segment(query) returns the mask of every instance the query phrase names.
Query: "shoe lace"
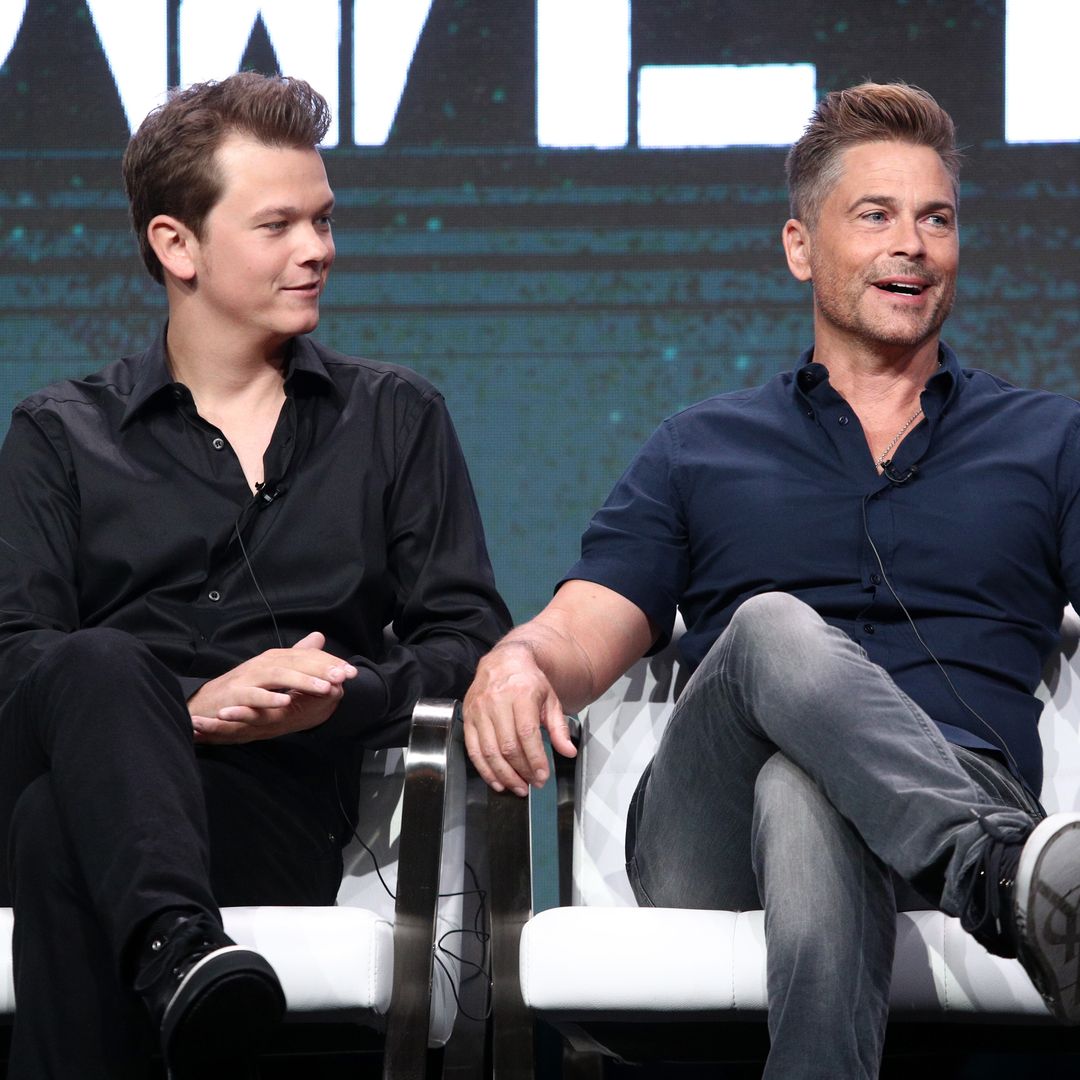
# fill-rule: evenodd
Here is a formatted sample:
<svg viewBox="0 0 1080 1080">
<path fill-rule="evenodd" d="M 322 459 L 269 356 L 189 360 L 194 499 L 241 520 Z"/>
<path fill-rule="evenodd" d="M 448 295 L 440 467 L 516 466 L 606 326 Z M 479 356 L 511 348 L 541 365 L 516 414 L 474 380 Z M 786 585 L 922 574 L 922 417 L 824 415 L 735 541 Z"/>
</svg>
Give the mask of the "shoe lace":
<svg viewBox="0 0 1080 1080">
<path fill-rule="evenodd" d="M 971 869 L 962 899 L 961 925 L 990 952 L 1001 957 L 1015 958 L 1017 954 L 1017 937 L 1012 907 L 1013 887 L 1023 845 L 1012 835 L 1006 834 L 983 815 L 979 815 L 980 824 L 989 837 L 978 860 Z"/>
<path fill-rule="evenodd" d="M 208 935 L 205 917 L 196 915 L 177 920 L 165 931 L 154 936 L 147 946 L 156 963 L 154 967 L 172 960 L 180 961 L 171 968 L 172 977 L 179 979 L 199 960 L 216 946 Z"/>
</svg>

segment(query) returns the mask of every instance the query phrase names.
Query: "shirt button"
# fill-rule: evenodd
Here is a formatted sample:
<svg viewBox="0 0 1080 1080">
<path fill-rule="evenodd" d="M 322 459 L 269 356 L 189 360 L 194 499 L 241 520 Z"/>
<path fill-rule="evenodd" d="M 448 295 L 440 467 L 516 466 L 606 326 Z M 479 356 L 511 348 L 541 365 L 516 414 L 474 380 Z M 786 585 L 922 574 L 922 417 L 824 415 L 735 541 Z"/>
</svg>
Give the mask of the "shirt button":
<svg viewBox="0 0 1080 1080">
<path fill-rule="evenodd" d="M 838 419 L 838 423 L 842 426 L 846 426 L 849 422 L 849 418 L 845 415 L 841 415 Z"/>
<path fill-rule="evenodd" d="M 174 399 L 178 401 L 182 399 L 183 393 L 181 389 L 177 387 L 172 389 L 172 395 Z"/>
<path fill-rule="evenodd" d="M 216 437 L 212 439 L 211 446 L 218 451 L 223 450 L 226 444 L 224 439 L 220 437 Z"/>
<path fill-rule="evenodd" d="M 212 590 L 208 593 L 208 597 L 211 602 L 218 602 L 221 598 L 221 593 L 217 590 Z"/>
<path fill-rule="evenodd" d="M 875 625 L 867 623 L 863 627 L 864 632 L 871 635 L 875 633 Z"/>
<path fill-rule="evenodd" d="M 876 573 L 871 575 L 871 582 L 875 585 L 879 585 L 882 579 L 880 575 Z"/>
</svg>

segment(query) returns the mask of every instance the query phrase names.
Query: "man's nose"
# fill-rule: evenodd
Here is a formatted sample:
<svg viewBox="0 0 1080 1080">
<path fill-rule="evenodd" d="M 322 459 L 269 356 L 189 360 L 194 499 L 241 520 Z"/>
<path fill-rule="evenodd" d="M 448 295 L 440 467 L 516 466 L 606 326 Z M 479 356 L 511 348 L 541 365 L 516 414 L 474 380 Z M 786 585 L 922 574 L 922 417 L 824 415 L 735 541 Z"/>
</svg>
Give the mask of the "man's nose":
<svg viewBox="0 0 1080 1080">
<path fill-rule="evenodd" d="M 909 218 L 901 215 L 896 221 L 890 235 L 890 255 L 918 258 L 925 253 L 925 241 L 917 220 L 913 217 Z"/>
</svg>

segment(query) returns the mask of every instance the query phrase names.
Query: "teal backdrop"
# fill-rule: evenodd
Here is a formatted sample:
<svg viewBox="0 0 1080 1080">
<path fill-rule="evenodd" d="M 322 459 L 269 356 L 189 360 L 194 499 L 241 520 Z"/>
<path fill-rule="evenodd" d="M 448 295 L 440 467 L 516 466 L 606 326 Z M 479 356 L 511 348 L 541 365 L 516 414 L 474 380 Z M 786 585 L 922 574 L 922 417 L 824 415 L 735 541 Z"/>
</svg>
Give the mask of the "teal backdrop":
<svg viewBox="0 0 1080 1080">
<path fill-rule="evenodd" d="M 921 0 L 790 4 L 788 0 L 592 0 L 579 0 L 580 27 L 566 3 L 517 0 L 408 0 L 417 21 L 399 98 L 382 142 L 357 137 L 366 99 L 353 89 L 366 56 L 364 34 L 398 6 L 310 1 L 289 26 L 266 5 L 239 3 L 251 15 L 226 69 L 280 70 L 304 34 L 336 35 L 317 44 L 338 75 L 340 139 L 324 156 L 339 201 L 334 226 L 338 254 L 317 336 L 342 351 L 411 365 L 438 384 L 447 398 L 472 470 L 500 586 L 519 621 L 537 611 L 576 554 L 582 528 L 641 442 L 664 416 L 704 396 L 760 382 L 789 367 L 810 340 L 809 292 L 787 275 L 778 238 L 786 210 L 782 144 L 649 148 L 638 127 L 648 103 L 640 74 L 649 68 L 743 71 L 771 65 L 811 70 L 812 96 L 865 79 L 902 79 L 928 88 L 955 117 L 966 152 L 962 191 L 962 267 L 958 303 L 945 335 L 967 365 L 1070 395 L 1077 393 L 1080 334 L 1080 132 L 1068 127 L 1078 99 L 1072 69 L 1055 63 L 1031 67 L 1032 39 L 1052 50 L 1075 3 Z M 0 0 L 0 430 L 17 400 L 45 382 L 90 370 L 146 344 L 164 318 L 164 297 L 137 260 L 119 180 L 119 162 L 132 119 L 124 102 L 132 56 L 142 56 L 173 83 L 215 42 L 184 35 L 202 0 L 139 0 L 127 40 L 116 0 Z M 626 122 L 620 145 L 547 145 L 539 124 L 559 85 L 559 54 L 541 53 L 540 14 L 583 36 L 574 71 L 582 116 L 615 84 L 613 116 Z M 769 94 L 688 97 L 667 119 L 753 116 Z M 612 57 L 626 93 L 598 68 L 595 87 L 579 68 Z M 538 879 L 537 905 L 553 901 L 551 871 Z M 588 12 L 608 12 L 603 27 L 586 26 Z M 158 37 L 139 28 L 150 12 Z M 305 7 L 330 20 L 305 22 Z M 543 843 L 540 866 L 554 866 Z"/>
</svg>

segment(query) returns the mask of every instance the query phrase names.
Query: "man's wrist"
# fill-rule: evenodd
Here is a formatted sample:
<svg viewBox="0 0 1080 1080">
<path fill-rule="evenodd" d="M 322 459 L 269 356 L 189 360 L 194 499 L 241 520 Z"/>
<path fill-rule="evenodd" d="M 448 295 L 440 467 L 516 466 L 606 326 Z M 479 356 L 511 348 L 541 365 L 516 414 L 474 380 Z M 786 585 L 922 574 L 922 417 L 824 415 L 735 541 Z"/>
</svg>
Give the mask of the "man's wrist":
<svg viewBox="0 0 1080 1080">
<path fill-rule="evenodd" d="M 521 647 L 535 653 L 536 649 L 535 643 L 526 638 L 504 638 L 498 642 L 493 646 L 491 651 L 512 647 Z"/>
<path fill-rule="evenodd" d="M 535 642 L 527 638 L 512 638 L 504 639 L 496 643 L 490 651 L 492 653 L 516 647 L 522 649 L 527 652 L 534 663 L 539 664 L 539 645 Z"/>
</svg>

